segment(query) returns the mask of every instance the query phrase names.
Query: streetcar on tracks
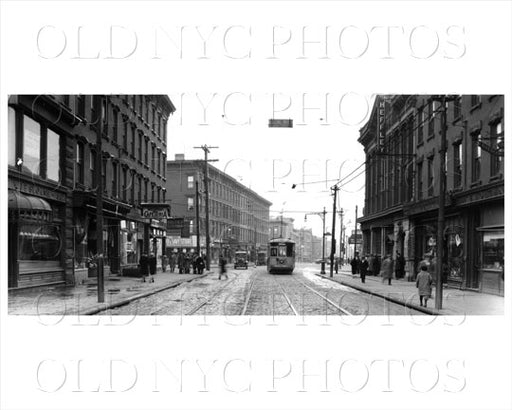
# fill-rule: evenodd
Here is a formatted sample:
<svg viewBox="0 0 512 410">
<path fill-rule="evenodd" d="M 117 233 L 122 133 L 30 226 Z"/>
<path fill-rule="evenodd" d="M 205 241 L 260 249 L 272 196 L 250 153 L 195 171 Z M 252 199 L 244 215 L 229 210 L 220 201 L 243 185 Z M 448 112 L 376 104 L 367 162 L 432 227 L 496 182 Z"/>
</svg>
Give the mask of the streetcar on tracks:
<svg viewBox="0 0 512 410">
<path fill-rule="evenodd" d="M 289 239 L 279 238 L 269 240 L 268 249 L 267 271 L 270 273 L 292 273 L 295 267 L 295 242 Z"/>
</svg>

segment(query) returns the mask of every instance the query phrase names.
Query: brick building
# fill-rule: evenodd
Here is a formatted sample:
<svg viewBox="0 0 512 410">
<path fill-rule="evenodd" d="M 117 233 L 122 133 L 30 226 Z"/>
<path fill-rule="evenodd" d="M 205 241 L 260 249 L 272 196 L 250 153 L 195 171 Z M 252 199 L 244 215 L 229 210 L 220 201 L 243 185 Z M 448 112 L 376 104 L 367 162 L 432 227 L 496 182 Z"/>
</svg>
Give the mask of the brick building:
<svg viewBox="0 0 512 410">
<path fill-rule="evenodd" d="M 208 164 L 211 260 L 217 260 L 222 249 L 230 259 L 236 250 L 245 250 L 249 252 L 251 261 L 256 261 L 256 256 L 259 251 L 265 251 L 269 237 L 268 231 L 270 202 L 212 165 Z M 196 246 L 196 181 L 198 182 L 199 196 L 199 218 L 200 246 L 203 252 L 206 248 L 205 225 L 204 180 L 204 160 L 186 160 L 182 154 L 177 154 L 174 161 L 167 161 L 167 179 L 166 186 L 172 209 L 172 216 L 185 226 L 177 230 L 169 227 L 167 242 L 167 252 L 182 251 L 195 252 Z"/>
<path fill-rule="evenodd" d="M 93 104 L 94 98 L 90 95 L 19 95 L 9 97 L 8 170 L 9 210 L 9 289 L 56 283 L 79 283 L 89 276 L 95 276 L 92 262 L 96 253 L 96 212 L 97 178 L 102 177 L 103 197 L 105 274 L 122 274 L 124 270 L 137 265 L 142 250 L 145 225 L 151 225 L 152 251 L 157 252 L 162 243 L 163 231 L 159 221 L 149 221 L 141 218 L 141 203 L 160 203 L 166 201 L 165 172 L 168 118 L 176 109 L 166 95 L 110 95 L 103 99 L 101 113 Z M 102 170 L 98 173 L 96 161 L 97 122 L 103 120 L 102 151 Z"/>
<path fill-rule="evenodd" d="M 400 252 L 406 257 L 408 273 L 417 272 L 419 260 L 436 257 L 437 220 L 439 189 L 439 150 L 441 138 L 440 102 L 431 95 L 395 95 L 377 97 L 368 123 L 361 128 L 359 141 L 364 147 L 366 158 L 366 190 L 363 216 L 359 218 L 364 238 L 364 252 L 382 255 Z M 461 95 L 449 99 L 447 106 L 447 124 L 446 183 L 445 252 L 444 269 L 447 282 L 458 287 L 475 289 L 490 293 L 503 294 L 504 262 L 504 97 L 500 95 Z"/>
</svg>

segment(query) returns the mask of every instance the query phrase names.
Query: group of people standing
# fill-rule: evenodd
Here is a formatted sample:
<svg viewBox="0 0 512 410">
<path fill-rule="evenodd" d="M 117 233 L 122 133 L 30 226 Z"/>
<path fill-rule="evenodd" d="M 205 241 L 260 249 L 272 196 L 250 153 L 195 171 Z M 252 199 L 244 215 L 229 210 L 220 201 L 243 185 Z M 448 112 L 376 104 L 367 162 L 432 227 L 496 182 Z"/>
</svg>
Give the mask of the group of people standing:
<svg viewBox="0 0 512 410">
<path fill-rule="evenodd" d="M 367 256 L 363 255 L 360 259 L 358 252 L 350 262 L 352 269 L 352 275 L 360 274 L 361 283 L 365 283 L 365 279 L 367 275 L 374 276 L 380 275 L 384 281 L 388 280 L 388 285 L 391 285 L 391 281 L 393 277 L 393 270 L 395 273 L 395 278 L 398 279 L 405 277 L 405 258 L 397 251 L 395 260 L 392 259 L 390 254 L 387 254 L 382 261 L 378 255 L 371 254 Z"/>
<path fill-rule="evenodd" d="M 391 254 L 387 254 L 381 262 L 379 256 L 371 254 L 367 257 L 363 255 L 360 259 L 358 252 L 350 262 L 352 269 L 352 275 L 360 274 L 361 283 L 365 283 L 366 275 L 381 275 L 383 284 L 387 281 L 388 285 L 391 285 L 394 271 L 396 279 L 400 279 L 405 277 L 405 259 L 400 252 L 396 252 L 396 256 L 393 261 Z M 416 278 L 416 284 L 421 306 L 427 307 L 427 302 L 431 295 L 433 281 L 431 272 L 435 271 L 435 260 L 428 260 L 426 257 L 420 264 L 420 268 Z M 409 282 L 414 280 L 414 276 L 408 273 L 407 278 Z"/>
<path fill-rule="evenodd" d="M 189 253 L 183 253 L 173 252 L 170 256 L 164 255 L 161 257 L 162 267 L 162 272 L 166 272 L 167 266 L 169 266 L 170 272 L 173 273 L 178 269 L 178 274 L 188 274 L 192 272 L 194 274 L 203 274 L 205 267 L 205 260 L 202 254 L 196 255 Z M 155 256 L 152 252 L 150 255 L 142 254 L 139 263 L 140 268 L 143 276 L 152 275 L 156 273 L 157 260 Z"/>
</svg>

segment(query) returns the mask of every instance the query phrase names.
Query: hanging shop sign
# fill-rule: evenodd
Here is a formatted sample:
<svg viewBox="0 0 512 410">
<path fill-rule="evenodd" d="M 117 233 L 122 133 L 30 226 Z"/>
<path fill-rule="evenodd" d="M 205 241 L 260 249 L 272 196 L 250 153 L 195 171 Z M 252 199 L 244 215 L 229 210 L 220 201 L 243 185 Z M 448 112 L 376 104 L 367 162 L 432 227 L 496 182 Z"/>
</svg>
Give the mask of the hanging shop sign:
<svg viewBox="0 0 512 410">
<path fill-rule="evenodd" d="M 141 214 L 143 218 L 148 219 L 159 219 L 157 220 L 165 219 L 169 219 L 171 216 L 171 208 L 169 204 L 155 203 L 145 203 L 141 205 Z"/>
</svg>

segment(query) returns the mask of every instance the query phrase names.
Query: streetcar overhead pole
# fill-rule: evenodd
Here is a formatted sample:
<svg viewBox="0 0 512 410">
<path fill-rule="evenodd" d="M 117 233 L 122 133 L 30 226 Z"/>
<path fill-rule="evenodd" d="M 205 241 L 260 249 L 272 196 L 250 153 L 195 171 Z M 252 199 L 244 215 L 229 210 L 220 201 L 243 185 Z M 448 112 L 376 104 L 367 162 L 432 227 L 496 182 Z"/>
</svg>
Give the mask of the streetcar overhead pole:
<svg viewBox="0 0 512 410">
<path fill-rule="evenodd" d="M 204 145 L 193 147 L 196 149 L 202 149 L 204 152 L 204 183 L 205 205 L 205 234 L 206 244 L 205 242 L 206 250 L 206 270 L 210 270 L 210 238 L 209 215 L 209 189 L 208 184 L 209 180 L 208 173 L 208 162 L 213 162 L 218 161 L 217 159 L 213 160 L 208 158 L 208 154 L 210 153 L 210 149 L 215 149 L 219 146 L 209 146 L 205 144 Z"/>
</svg>

